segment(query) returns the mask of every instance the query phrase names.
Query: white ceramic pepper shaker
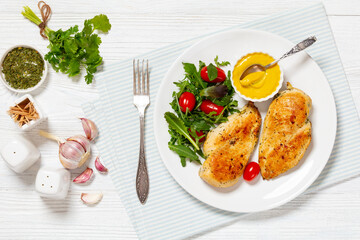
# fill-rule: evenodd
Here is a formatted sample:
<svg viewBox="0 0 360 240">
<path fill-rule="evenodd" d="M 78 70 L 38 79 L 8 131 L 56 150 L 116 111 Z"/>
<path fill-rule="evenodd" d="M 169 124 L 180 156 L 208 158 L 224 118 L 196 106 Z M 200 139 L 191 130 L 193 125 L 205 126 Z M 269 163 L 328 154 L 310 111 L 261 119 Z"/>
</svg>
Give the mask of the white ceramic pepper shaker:
<svg viewBox="0 0 360 240">
<path fill-rule="evenodd" d="M 56 199 L 63 199 L 67 196 L 70 184 L 71 176 L 70 172 L 63 168 L 59 168 L 43 167 L 39 169 L 36 177 L 35 186 L 36 191 L 43 197 L 47 198 Z"/>
</svg>

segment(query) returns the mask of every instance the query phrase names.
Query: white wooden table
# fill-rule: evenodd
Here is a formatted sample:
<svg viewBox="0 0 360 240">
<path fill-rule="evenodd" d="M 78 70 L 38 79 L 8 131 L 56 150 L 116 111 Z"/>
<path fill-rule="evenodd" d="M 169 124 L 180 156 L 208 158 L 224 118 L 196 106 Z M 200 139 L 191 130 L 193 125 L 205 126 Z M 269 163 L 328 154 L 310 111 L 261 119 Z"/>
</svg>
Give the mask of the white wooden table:
<svg viewBox="0 0 360 240">
<path fill-rule="evenodd" d="M 49 25 L 51 29 L 66 28 L 75 24 L 82 26 L 84 20 L 100 13 L 107 14 L 112 24 L 110 34 L 102 37 L 101 53 L 107 63 L 122 60 L 176 42 L 275 13 L 311 4 L 313 0 L 260 0 L 244 1 L 229 0 L 217 1 L 212 0 L 184 1 L 136 0 L 131 1 L 117 0 L 67 0 L 57 1 L 46 1 L 53 8 L 53 14 Z M 72 184 L 68 198 L 64 201 L 43 200 L 34 191 L 34 182 L 36 173 L 40 165 L 61 166 L 58 160 L 58 149 L 57 144 L 37 136 L 36 131 L 32 131 L 28 135 L 42 152 L 41 162 L 21 175 L 16 174 L 6 167 L 4 162 L 0 160 L 0 239 L 138 239 L 109 176 L 97 174 L 93 182 L 87 186 L 79 186 Z M 198 239 L 248 239 L 252 238 L 265 239 L 360 239 L 360 178 L 354 178 L 318 192 L 304 195 L 277 209 L 251 215 L 228 226 L 194 237 Z M 62 137 L 67 137 L 83 132 L 78 117 L 82 116 L 81 104 L 97 98 L 96 84 L 87 86 L 82 78 L 73 80 L 51 70 L 46 83 L 34 96 L 48 116 L 48 122 L 40 126 Z M 358 110 L 360 110 L 360 0 L 323 0 Z M 47 41 L 40 38 L 38 28 L 20 15 L 23 5 L 29 5 L 32 9 L 37 10 L 37 1 L 14 0 L 0 0 L 0 53 L 18 42 L 36 46 L 46 52 Z M 17 96 L 11 93 L 1 85 L 0 90 L 0 146 L 4 145 L 9 137 L 18 132 L 6 113 L 7 107 Z M 80 200 L 81 192 L 103 190 L 104 197 L 101 203 L 94 207 L 85 206 Z M 90 167 L 98 153 L 94 146 Z M 72 172 L 73 177 L 80 173 L 81 169 Z"/>
</svg>

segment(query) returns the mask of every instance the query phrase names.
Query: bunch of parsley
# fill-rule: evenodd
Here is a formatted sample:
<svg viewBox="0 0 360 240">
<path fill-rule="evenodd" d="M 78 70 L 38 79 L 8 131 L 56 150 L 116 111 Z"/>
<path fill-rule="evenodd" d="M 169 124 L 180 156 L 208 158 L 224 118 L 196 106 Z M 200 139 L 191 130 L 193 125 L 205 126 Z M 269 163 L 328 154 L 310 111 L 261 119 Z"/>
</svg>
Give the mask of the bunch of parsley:
<svg viewBox="0 0 360 240">
<path fill-rule="evenodd" d="M 182 166 L 186 167 L 186 159 L 197 162 L 201 164 L 199 157 L 205 158 L 200 146 L 201 144 L 201 139 L 205 138 L 210 129 L 223 122 L 227 122 L 227 117 L 231 114 L 238 111 L 237 107 L 238 103 L 233 97 L 235 91 L 231 83 L 231 73 L 229 70 L 226 79 L 223 83 L 208 83 L 203 80 L 200 73 L 202 68 L 206 66 L 206 64 L 200 60 L 198 70 L 195 65 L 191 63 L 183 63 L 183 66 L 185 73 L 184 79 L 173 83 L 178 87 L 178 91 L 174 91 L 172 94 L 173 99 L 170 104 L 175 113 L 170 112 L 166 112 L 164 116 L 169 125 L 169 133 L 171 137 L 168 143 L 168 148 L 177 153 L 180 157 Z M 189 92 L 193 93 L 196 99 L 196 107 L 190 112 L 183 113 L 180 108 L 179 103 L 179 99 L 182 93 Z M 208 114 L 202 112 L 199 108 L 203 100 L 208 99 L 216 104 L 224 107 L 222 113 L 216 116 L 214 111 Z M 204 96 L 203 91 L 213 86 L 219 87 L 221 85 L 227 86 L 227 91 L 225 95 L 221 97 Z M 216 78 L 217 74 L 217 68 L 211 63 L 207 66 L 209 79 L 212 80 Z M 230 65 L 230 62 L 218 62 L 218 57 L 215 57 L 214 62 L 217 67 Z M 205 134 L 199 137 L 196 133 L 201 131 Z"/>
<path fill-rule="evenodd" d="M 87 84 L 92 83 L 97 67 L 103 62 L 99 52 L 99 46 L 101 43 L 101 38 L 93 31 L 97 30 L 103 33 L 107 33 L 111 29 L 111 25 L 107 16 L 102 14 L 100 14 L 89 20 L 85 20 L 83 29 L 79 31 L 78 24 L 64 31 L 61 29 L 54 31 L 46 27 L 45 29 L 45 33 L 51 43 L 47 47 L 51 50 L 45 55 L 45 59 L 50 63 L 54 70 L 59 71 L 66 74 L 70 77 L 77 76 L 80 72 L 81 66 L 85 67 L 86 73 L 85 80 Z M 31 9 L 26 6 L 21 14 L 37 25 L 38 25 L 42 22 Z"/>
</svg>

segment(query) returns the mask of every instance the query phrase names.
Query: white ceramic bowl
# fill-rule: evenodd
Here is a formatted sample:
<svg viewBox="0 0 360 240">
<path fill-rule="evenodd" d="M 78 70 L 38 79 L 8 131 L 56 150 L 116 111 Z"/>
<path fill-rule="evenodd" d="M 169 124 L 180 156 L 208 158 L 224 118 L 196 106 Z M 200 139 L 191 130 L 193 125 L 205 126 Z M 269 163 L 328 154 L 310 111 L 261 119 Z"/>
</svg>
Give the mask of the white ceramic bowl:
<svg viewBox="0 0 360 240">
<path fill-rule="evenodd" d="M 232 78 L 231 77 L 231 82 L 233 87 L 238 95 L 244 99 L 248 101 L 257 102 L 263 102 L 268 100 L 273 97 L 274 97 L 275 94 L 277 94 L 282 86 L 283 82 L 283 71 L 280 64 L 278 64 L 280 69 L 280 76 L 279 83 L 277 87 L 274 92 L 273 92 L 267 96 L 263 98 L 259 99 L 253 99 L 244 95 L 239 92 L 234 83 Z M 238 59 L 240 60 L 249 55 L 254 53 L 256 52 L 252 52 L 245 55 Z M 270 54 L 263 52 L 257 52 L 255 53 L 260 53 L 267 54 L 267 55 L 271 56 Z M 233 72 L 232 73 L 233 75 Z"/>
<path fill-rule="evenodd" d="M 21 45 L 17 45 L 13 46 L 6 51 L 5 52 L 2 57 L 0 63 L 0 70 L 1 82 L 10 90 L 17 93 L 28 93 L 33 91 L 39 88 L 45 81 L 47 75 L 48 69 L 47 64 L 44 58 L 44 54 L 38 49 L 35 47 L 24 44 L 19 44 Z M 11 87 L 8 83 L 5 78 L 5 76 L 2 71 L 2 64 L 5 58 L 10 51 L 19 47 L 30 48 L 36 50 L 41 56 L 44 62 L 44 69 L 43 74 L 40 81 L 33 87 L 25 89 L 18 89 Z"/>
<path fill-rule="evenodd" d="M 34 107 L 39 115 L 39 118 L 35 120 L 30 121 L 28 124 L 23 124 L 25 125 L 20 126 L 14 121 L 13 121 L 16 126 L 25 131 L 29 130 L 33 128 L 42 122 L 47 119 L 47 118 L 43 112 L 39 105 L 35 100 L 30 94 L 26 94 L 15 100 L 11 106 L 15 106 L 23 101 L 27 99 L 32 102 Z"/>
</svg>

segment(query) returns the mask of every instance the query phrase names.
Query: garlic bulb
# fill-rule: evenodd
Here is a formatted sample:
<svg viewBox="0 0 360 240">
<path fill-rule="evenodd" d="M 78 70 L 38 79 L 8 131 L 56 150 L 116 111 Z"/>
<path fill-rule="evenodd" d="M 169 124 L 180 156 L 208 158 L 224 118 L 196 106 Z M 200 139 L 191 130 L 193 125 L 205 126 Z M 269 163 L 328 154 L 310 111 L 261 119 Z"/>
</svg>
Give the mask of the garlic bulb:
<svg viewBox="0 0 360 240">
<path fill-rule="evenodd" d="M 44 131 L 40 131 L 40 135 L 53 140 L 57 141 L 59 145 L 59 158 L 61 163 L 64 167 L 69 169 L 73 169 L 77 168 L 81 166 L 86 162 L 90 155 L 91 150 L 89 141 L 86 137 L 79 135 L 74 136 L 69 138 L 65 141 L 58 137 Z"/>
<path fill-rule="evenodd" d="M 91 141 L 97 137 L 98 135 L 98 130 L 94 122 L 88 119 L 84 118 L 80 118 L 85 134 L 90 141 Z"/>
<path fill-rule="evenodd" d="M 70 169 L 74 169 L 79 167 L 83 165 L 89 157 L 90 155 L 90 143 L 86 137 L 79 135 L 75 136 L 67 139 L 65 143 L 60 143 L 59 154 L 60 161 L 64 167 Z"/>
</svg>

